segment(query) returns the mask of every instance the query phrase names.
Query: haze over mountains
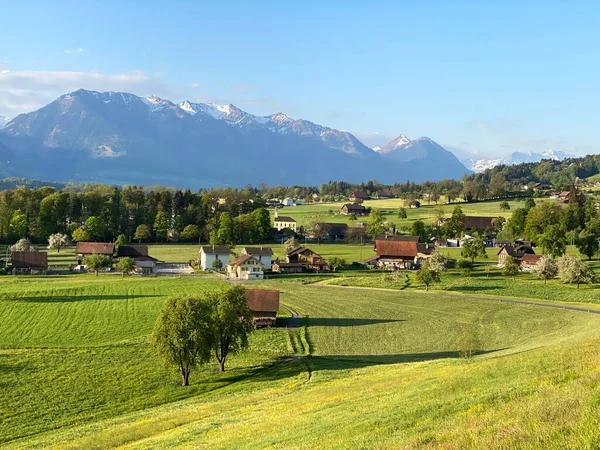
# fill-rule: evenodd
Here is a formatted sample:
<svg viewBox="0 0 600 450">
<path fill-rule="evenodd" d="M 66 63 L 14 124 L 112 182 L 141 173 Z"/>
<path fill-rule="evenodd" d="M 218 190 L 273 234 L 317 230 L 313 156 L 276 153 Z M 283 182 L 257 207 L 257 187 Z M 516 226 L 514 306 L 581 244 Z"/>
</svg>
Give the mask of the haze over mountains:
<svg viewBox="0 0 600 450">
<path fill-rule="evenodd" d="M 540 162 L 544 159 L 549 159 L 559 161 L 576 156 L 562 151 L 548 150 L 540 153 L 532 152 L 525 153 L 523 152 L 513 152 L 503 158 L 493 159 L 479 158 L 481 159 L 474 158 L 462 160 L 463 164 L 470 170 L 477 172 L 482 172 L 486 170 L 502 164 L 507 165 L 514 165 L 524 163 Z"/>
<path fill-rule="evenodd" d="M 182 187 L 241 186 L 250 183 L 317 185 L 330 180 L 360 182 L 375 179 L 384 183 L 460 178 L 469 171 L 453 154 L 427 137 L 411 140 L 402 135 L 383 147 L 371 150 L 350 133 L 321 126 L 306 120 L 292 118 L 282 113 L 256 117 L 234 106 L 185 101 L 178 104 L 153 96 L 146 98 L 127 93 L 103 92 L 79 90 L 64 95 L 37 111 L 17 116 L 0 129 L 0 170 L 4 176 L 21 176 L 51 180 L 71 180 L 116 183 L 164 184 Z"/>
</svg>

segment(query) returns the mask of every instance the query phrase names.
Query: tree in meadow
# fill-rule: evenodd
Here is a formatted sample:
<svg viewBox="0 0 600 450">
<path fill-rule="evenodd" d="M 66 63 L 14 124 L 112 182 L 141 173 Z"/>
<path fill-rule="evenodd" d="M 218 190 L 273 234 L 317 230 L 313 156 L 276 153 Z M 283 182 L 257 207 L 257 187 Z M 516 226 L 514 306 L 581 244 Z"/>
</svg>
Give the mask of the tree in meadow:
<svg viewBox="0 0 600 450">
<path fill-rule="evenodd" d="M 546 284 L 548 279 L 555 277 L 558 273 L 558 267 L 555 259 L 554 259 L 549 256 L 542 256 L 536 265 L 533 267 L 532 272 L 537 275 L 538 278 L 544 280 L 544 284 Z"/>
<path fill-rule="evenodd" d="M 507 256 L 504 262 L 503 273 L 506 276 L 511 276 L 514 280 L 517 274 L 518 275 L 519 274 L 521 270 L 519 262 L 514 258 L 510 256 Z"/>
<path fill-rule="evenodd" d="M 571 284 L 572 283 L 577 284 L 577 288 L 579 288 L 581 284 L 590 284 L 595 282 L 596 278 L 594 274 L 588 266 L 578 258 L 566 255 L 564 255 L 557 260 L 559 277 L 563 283 Z"/>
<path fill-rule="evenodd" d="M 101 269 L 109 267 L 111 261 L 105 256 L 100 254 L 94 253 L 93 254 L 86 256 L 83 261 L 83 265 L 87 268 L 94 271 L 97 277 Z"/>
<path fill-rule="evenodd" d="M 132 258 L 128 257 L 121 257 L 117 263 L 117 264 L 116 268 L 121 272 L 123 276 L 129 274 L 135 270 L 136 266 L 135 262 Z"/>
<path fill-rule="evenodd" d="M 144 240 L 148 239 L 151 235 L 151 232 L 149 227 L 145 224 L 141 224 L 139 225 L 138 225 L 134 234 L 134 239 L 139 241 L 137 242 L 140 243 Z"/>
<path fill-rule="evenodd" d="M 49 236 L 48 241 L 48 248 L 52 249 L 56 249 L 58 254 L 60 251 L 60 249 L 71 244 L 70 240 L 68 235 L 61 233 L 54 233 Z"/>
</svg>

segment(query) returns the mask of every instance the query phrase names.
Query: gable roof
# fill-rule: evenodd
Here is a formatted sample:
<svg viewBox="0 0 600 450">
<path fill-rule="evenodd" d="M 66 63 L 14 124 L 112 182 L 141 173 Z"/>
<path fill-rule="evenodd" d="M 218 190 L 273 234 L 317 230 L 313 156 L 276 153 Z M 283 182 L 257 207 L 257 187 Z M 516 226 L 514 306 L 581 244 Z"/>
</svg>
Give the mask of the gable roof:
<svg viewBox="0 0 600 450">
<path fill-rule="evenodd" d="M 12 266 L 15 268 L 29 268 L 46 270 L 48 267 L 47 256 L 47 252 L 39 252 L 15 251 L 11 253 Z"/>
<path fill-rule="evenodd" d="M 259 255 L 272 256 L 273 252 L 272 248 L 268 247 L 259 247 L 261 248 L 255 247 L 244 247 L 241 251 L 251 255 Z"/>
<path fill-rule="evenodd" d="M 223 246 L 201 246 L 200 252 L 202 252 L 206 254 L 223 254 L 228 255 L 231 253 L 231 249 L 229 247 Z"/>
<path fill-rule="evenodd" d="M 521 262 L 526 264 L 529 265 L 537 265 L 542 257 L 542 255 L 529 254 L 525 254 L 521 259 Z"/>
<path fill-rule="evenodd" d="M 245 289 L 244 293 L 245 295 L 248 306 L 253 312 L 272 312 L 276 313 L 279 309 L 279 302 L 280 292 L 277 290 L 253 289 Z"/>
<path fill-rule="evenodd" d="M 241 265 L 249 260 L 253 260 L 257 263 L 264 266 L 264 264 L 257 259 L 255 258 L 251 255 L 247 254 L 243 254 L 234 260 L 227 263 L 227 265 L 236 266 L 237 266 Z"/>
<path fill-rule="evenodd" d="M 75 253 L 78 254 L 93 254 L 93 253 L 105 255 L 112 255 L 114 252 L 115 243 L 91 242 L 77 242 Z"/>
<path fill-rule="evenodd" d="M 418 253 L 417 248 L 417 242 L 398 241 L 380 240 L 375 240 L 375 250 L 378 256 L 385 256 L 408 257 L 416 257 Z"/>
<path fill-rule="evenodd" d="M 354 210 L 357 211 L 362 211 L 366 210 L 366 207 L 362 205 L 355 203 L 347 203 L 342 206 L 342 209 L 345 208 L 350 211 Z"/>
<path fill-rule="evenodd" d="M 526 254 L 536 255 L 534 251 L 531 247 L 524 245 L 512 245 L 509 244 L 502 246 L 498 253 L 498 255 L 505 250 L 510 256 L 514 257 L 519 258 Z"/>
<path fill-rule="evenodd" d="M 492 230 L 496 219 L 496 217 L 472 216 L 465 216 L 463 222 L 465 229 L 485 230 L 488 229 Z"/>
<path fill-rule="evenodd" d="M 413 242 L 418 243 L 420 238 L 418 237 L 420 236 L 400 235 L 376 235 L 375 237 L 375 241 L 379 240 L 398 241 L 409 242 Z"/>
<path fill-rule="evenodd" d="M 117 252 L 118 257 L 125 257 L 138 258 L 143 256 L 148 257 L 148 245 L 137 245 L 133 246 L 125 245 L 119 245 Z"/>
<path fill-rule="evenodd" d="M 317 256 L 321 256 L 319 255 L 310 249 L 305 247 L 300 246 L 293 249 L 291 251 L 287 252 L 287 256 L 292 256 L 297 254 L 301 254 L 306 252 L 310 252 L 310 254 Z"/>
<path fill-rule="evenodd" d="M 379 191 L 376 191 L 375 194 L 376 196 L 380 196 L 393 197 L 393 195 L 391 191 L 383 190 Z"/>
<path fill-rule="evenodd" d="M 425 255 L 431 255 L 434 251 L 435 249 L 435 245 L 426 243 L 417 243 L 417 249 L 418 253 Z"/>
<path fill-rule="evenodd" d="M 293 218 L 285 216 L 279 216 L 274 218 L 274 222 L 290 222 L 294 223 L 296 222 Z"/>
<path fill-rule="evenodd" d="M 350 197 L 365 199 L 370 199 L 370 197 L 368 193 L 366 192 L 360 191 L 362 192 L 353 192 Z"/>
</svg>

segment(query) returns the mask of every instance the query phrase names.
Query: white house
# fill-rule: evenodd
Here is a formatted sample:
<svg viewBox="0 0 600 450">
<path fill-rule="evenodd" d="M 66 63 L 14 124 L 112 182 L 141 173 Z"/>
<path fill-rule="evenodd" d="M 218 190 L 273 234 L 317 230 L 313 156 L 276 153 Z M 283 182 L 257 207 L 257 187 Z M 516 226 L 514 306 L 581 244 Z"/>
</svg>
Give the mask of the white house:
<svg viewBox="0 0 600 450">
<path fill-rule="evenodd" d="M 270 247 L 244 247 L 241 252 L 242 255 L 248 255 L 252 256 L 260 261 L 264 265 L 264 269 L 268 270 L 272 270 L 272 262 L 273 252 Z"/>
<path fill-rule="evenodd" d="M 288 228 L 296 233 L 296 227 L 297 223 L 293 218 L 284 216 L 279 216 L 277 208 L 275 209 L 274 220 L 274 227 L 278 231 Z"/>
<path fill-rule="evenodd" d="M 294 204 L 294 200 L 292 198 L 288 197 L 282 201 L 283 206 L 293 206 Z"/>
<path fill-rule="evenodd" d="M 254 257 L 247 254 L 244 254 L 233 261 L 227 262 L 227 278 L 232 279 L 248 280 L 257 279 L 264 279 L 264 264 Z"/>
<path fill-rule="evenodd" d="M 229 247 L 221 246 L 201 246 L 199 254 L 200 254 L 199 263 L 202 270 L 208 270 L 213 268 L 213 264 L 215 260 L 219 259 L 224 267 L 228 260 L 230 255 L 231 251 Z"/>
</svg>

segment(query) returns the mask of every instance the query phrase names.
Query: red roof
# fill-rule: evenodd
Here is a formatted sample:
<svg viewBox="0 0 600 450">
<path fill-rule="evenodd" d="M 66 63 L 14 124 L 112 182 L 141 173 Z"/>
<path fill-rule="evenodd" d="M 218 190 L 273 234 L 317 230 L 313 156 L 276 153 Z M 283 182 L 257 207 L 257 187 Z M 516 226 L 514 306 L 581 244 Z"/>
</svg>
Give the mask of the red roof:
<svg viewBox="0 0 600 450">
<path fill-rule="evenodd" d="M 277 312 L 279 309 L 279 300 L 280 292 L 277 290 L 251 289 L 247 289 L 244 291 L 248 307 L 254 312 Z"/>
<path fill-rule="evenodd" d="M 75 253 L 84 255 L 93 253 L 105 255 L 112 255 L 114 252 L 114 243 L 92 242 L 78 242 L 76 248 Z"/>
<path fill-rule="evenodd" d="M 375 240 L 375 250 L 378 256 L 412 257 L 416 257 L 418 252 L 417 251 L 417 242 L 398 241 L 380 240 Z"/>
<path fill-rule="evenodd" d="M 543 255 L 528 254 L 524 254 L 520 261 L 526 265 L 537 265 L 542 256 Z"/>
</svg>

